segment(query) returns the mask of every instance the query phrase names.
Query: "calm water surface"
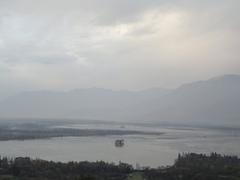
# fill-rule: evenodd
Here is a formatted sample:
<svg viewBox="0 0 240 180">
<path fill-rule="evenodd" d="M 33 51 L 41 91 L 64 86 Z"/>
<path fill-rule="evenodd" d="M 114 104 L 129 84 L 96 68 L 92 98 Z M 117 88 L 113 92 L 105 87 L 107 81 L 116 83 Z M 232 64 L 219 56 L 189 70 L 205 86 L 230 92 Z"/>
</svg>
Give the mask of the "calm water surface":
<svg viewBox="0 0 240 180">
<path fill-rule="evenodd" d="M 97 136 L 89 137 L 69 137 L 46 139 L 18 141 L 19 140 L 9 141 L 0 141 L 0 155 L 12 157 L 21 156 L 29 156 L 33 158 L 38 158 L 57 161 L 94 161 L 101 160 L 109 162 L 114 162 L 118 163 L 120 161 L 136 165 L 136 163 L 145 166 L 157 167 L 163 165 L 172 165 L 178 153 L 187 152 L 192 152 L 205 153 L 216 152 L 224 154 L 240 155 L 240 134 L 238 130 L 218 130 L 189 128 L 188 129 L 152 127 L 128 126 L 123 129 L 165 132 L 165 134 L 156 136 L 142 135 L 114 136 L 105 136 L 101 137 Z M 95 125 L 88 125 L 74 125 L 74 128 L 95 129 L 97 127 L 100 129 L 104 128 L 111 129 L 117 129 L 120 127 L 111 125 L 107 126 Z M 121 148 L 116 148 L 114 145 L 115 140 L 121 138 L 125 139 L 125 146 Z"/>
</svg>

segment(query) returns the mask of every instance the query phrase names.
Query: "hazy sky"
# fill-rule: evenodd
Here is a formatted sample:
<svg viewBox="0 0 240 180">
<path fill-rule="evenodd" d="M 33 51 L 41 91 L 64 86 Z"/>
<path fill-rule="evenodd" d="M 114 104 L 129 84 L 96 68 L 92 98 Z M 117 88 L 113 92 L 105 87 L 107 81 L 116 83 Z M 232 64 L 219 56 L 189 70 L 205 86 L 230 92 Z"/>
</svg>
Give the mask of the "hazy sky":
<svg viewBox="0 0 240 180">
<path fill-rule="evenodd" d="M 142 89 L 152 87 L 174 87 L 183 83 L 225 74 L 240 73 L 240 0 L 129 0 L 0 0 L 0 94 L 16 91 L 32 89 L 72 89 L 86 87 L 100 87 L 118 89 Z"/>
</svg>

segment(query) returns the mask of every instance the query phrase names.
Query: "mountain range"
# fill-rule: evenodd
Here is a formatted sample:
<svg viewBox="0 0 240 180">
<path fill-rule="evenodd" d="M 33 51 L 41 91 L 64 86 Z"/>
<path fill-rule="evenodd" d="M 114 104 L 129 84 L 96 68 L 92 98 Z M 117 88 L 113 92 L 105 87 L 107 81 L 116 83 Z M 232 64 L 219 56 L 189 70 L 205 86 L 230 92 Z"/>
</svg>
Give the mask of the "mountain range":
<svg viewBox="0 0 240 180">
<path fill-rule="evenodd" d="M 184 123 L 222 125 L 240 125 L 240 75 L 225 75 L 220 77 L 216 77 L 208 80 L 195 82 L 183 85 L 175 89 L 156 88 L 139 91 L 115 91 L 107 89 L 95 88 L 79 89 L 65 92 L 45 91 L 33 91 L 20 93 L 0 101 L 0 117 L 5 118 L 62 118 L 105 120 L 116 121 L 153 122 Z"/>
</svg>

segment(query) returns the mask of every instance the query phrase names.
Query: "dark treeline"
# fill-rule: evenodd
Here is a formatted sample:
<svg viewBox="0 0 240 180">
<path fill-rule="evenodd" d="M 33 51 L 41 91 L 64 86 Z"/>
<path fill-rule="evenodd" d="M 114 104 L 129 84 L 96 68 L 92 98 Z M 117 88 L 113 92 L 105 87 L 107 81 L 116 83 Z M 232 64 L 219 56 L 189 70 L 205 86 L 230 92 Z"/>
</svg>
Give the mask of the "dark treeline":
<svg viewBox="0 0 240 180">
<path fill-rule="evenodd" d="M 103 180 L 112 179 L 119 180 L 126 179 L 127 175 L 133 171 L 132 166 L 124 163 L 120 163 L 116 165 L 112 163 L 106 163 L 102 161 L 96 162 L 73 162 L 65 163 L 49 161 L 39 160 L 33 160 L 27 157 L 19 157 L 14 159 L 10 159 L 3 157 L 0 161 L 0 178 L 15 179 L 48 179 L 59 180 L 63 179 L 84 180 L 90 180 L 94 179 Z"/>
<path fill-rule="evenodd" d="M 146 179 L 151 180 L 240 180 L 240 159 L 236 156 L 229 156 L 221 155 L 216 153 L 212 153 L 209 155 L 203 154 L 187 153 L 185 154 L 179 154 L 178 157 L 173 166 L 159 169 L 151 169 L 145 170 Z"/>
<path fill-rule="evenodd" d="M 41 180 L 55 180 L 59 179 L 74 180 L 127 180 L 131 179 L 132 175 L 138 173 L 142 176 L 142 179 L 151 180 L 240 180 L 240 159 L 236 156 L 225 156 L 214 153 L 209 155 L 201 154 L 188 153 L 179 155 L 173 166 L 157 168 L 146 168 L 142 170 L 136 170 L 130 165 L 123 163 L 116 164 L 110 163 L 106 163 L 101 161 L 97 162 L 73 162 L 65 163 L 40 160 L 33 160 L 29 158 L 18 157 L 18 158 L 11 159 L 4 157 L 0 158 L 0 180 Z"/>
</svg>

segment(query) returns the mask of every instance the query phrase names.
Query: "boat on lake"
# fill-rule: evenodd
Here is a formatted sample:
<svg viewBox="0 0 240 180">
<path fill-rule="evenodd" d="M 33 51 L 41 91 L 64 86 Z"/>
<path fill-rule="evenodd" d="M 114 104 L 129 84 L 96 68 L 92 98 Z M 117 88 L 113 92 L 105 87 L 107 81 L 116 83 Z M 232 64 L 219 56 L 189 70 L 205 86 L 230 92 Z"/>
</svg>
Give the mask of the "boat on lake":
<svg viewBox="0 0 240 180">
<path fill-rule="evenodd" d="M 124 139 L 118 139 L 116 140 L 115 141 L 115 146 L 118 147 L 123 147 L 124 145 Z"/>
</svg>

